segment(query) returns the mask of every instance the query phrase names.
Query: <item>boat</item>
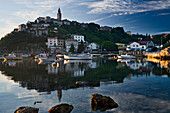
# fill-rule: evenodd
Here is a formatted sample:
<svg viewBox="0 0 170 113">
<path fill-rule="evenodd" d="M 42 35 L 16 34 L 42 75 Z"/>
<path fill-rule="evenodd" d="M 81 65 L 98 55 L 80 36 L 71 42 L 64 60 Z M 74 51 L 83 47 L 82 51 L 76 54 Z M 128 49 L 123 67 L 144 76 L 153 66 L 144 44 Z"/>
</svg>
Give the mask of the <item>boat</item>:
<svg viewBox="0 0 170 113">
<path fill-rule="evenodd" d="M 31 56 L 32 55 L 24 54 L 22 56 L 23 58 L 27 58 Z"/>
<path fill-rule="evenodd" d="M 121 59 L 135 59 L 137 57 L 130 55 L 126 55 L 128 54 L 124 55 L 120 55 L 116 58 Z"/>
<path fill-rule="evenodd" d="M 57 54 L 56 57 L 57 59 L 62 60 L 64 59 L 64 55 L 60 54 Z"/>
<path fill-rule="evenodd" d="M 45 53 L 41 53 L 37 55 L 34 57 L 36 59 L 44 57 L 45 57 L 49 56 Z"/>
<path fill-rule="evenodd" d="M 3 58 L 5 59 L 3 60 L 22 60 L 24 58 L 21 56 L 16 56 L 16 54 L 12 53 L 7 56 Z"/>
<path fill-rule="evenodd" d="M 45 57 L 39 57 L 38 59 L 42 62 L 52 62 L 56 61 L 56 59 Z"/>
<path fill-rule="evenodd" d="M 90 60 L 94 57 L 90 54 L 71 54 L 69 55 L 64 55 L 64 59 L 67 60 Z"/>
</svg>

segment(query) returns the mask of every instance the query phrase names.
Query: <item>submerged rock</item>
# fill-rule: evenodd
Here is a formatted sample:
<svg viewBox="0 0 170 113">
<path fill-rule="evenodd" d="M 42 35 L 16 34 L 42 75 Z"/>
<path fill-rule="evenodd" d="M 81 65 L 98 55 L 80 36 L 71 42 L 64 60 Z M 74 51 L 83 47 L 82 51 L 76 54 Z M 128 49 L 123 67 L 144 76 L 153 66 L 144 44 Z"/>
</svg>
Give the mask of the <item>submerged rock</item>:
<svg viewBox="0 0 170 113">
<path fill-rule="evenodd" d="M 119 105 L 115 102 L 114 101 L 113 99 L 107 96 L 103 96 L 99 94 L 94 94 L 92 95 L 91 96 L 91 109 L 94 111 L 98 110 L 103 111 L 104 111 L 111 109 L 119 107 L 117 106 Z"/>
<path fill-rule="evenodd" d="M 72 105 L 66 104 L 59 104 L 61 105 L 57 105 L 48 110 L 49 113 L 70 113 L 73 109 L 74 107 Z"/>
<path fill-rule="evenodd" d="M 26 108 L 24 105 L 23 107 L 19 107 L 14 113 L 38 113 L 39 109 L 40 108 L 34 108 L 26 106 Z"/>
</svg>

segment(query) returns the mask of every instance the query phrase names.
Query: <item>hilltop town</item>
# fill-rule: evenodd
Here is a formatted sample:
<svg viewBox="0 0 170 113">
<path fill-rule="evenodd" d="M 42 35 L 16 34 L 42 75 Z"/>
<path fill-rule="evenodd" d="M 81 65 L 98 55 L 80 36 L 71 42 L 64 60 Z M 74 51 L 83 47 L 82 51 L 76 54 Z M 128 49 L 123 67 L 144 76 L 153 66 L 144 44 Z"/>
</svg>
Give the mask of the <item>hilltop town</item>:
<svg viewBox="0 0 170 113">
<path fill-rule="evenodd" d="M 21 24 L 16 28 L 9 34 L 2 38 L 0 42 L 0 47 L 3 48 L 1 52 L 8 51 L 20 50 L 25 51 L 34 51 L 38 52 L 43 51 L 47 51 L 53 53 L 60 52 L 58 53 L 67 52 L 90 52 L 97 53 L 105 51 L 119 51 L 119 53 L 130 51 L 131 53 L 135 53 L 132 51 L 141 51 L 138 53 L 143 54 L 143 50 L 144 51 L 150 47 L 155 47 L 156 45 L 158 49 L 163 45 L 167 46 L 169 39 L 169 35 L 155 35 L 156 39 L 149 35 L 145 35 L 133 34 L 129 31 L 125 32 L 123 28 L 121 27 L 114 28 L 109 26 L 101 26 L 97 24 L 93 23 L 80 23 L 76 21 L 71 21 L 66 19 L 62 20 L 62 15 L 60 7 L 57 12 L 57 18 L 52 18 L 48 16 L 44 17 L 39 17 L 33 22 L 29 21 L 25 24 Z M 161 45 L 160 41 L 163 40 Z M 163 39 L 159 38 L 163 36 Z"/>
</svg>

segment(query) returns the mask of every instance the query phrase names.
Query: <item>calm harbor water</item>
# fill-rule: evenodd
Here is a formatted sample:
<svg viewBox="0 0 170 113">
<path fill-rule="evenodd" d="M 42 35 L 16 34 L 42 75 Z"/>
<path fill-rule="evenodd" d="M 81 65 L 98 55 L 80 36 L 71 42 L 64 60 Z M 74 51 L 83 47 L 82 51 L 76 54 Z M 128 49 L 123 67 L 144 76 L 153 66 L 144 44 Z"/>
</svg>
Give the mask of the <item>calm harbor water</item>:
<svg viewBox="0 0 170 113">
<path fill-rule="evenodd" d="M 166 113 L 170 113 L 170 68 L 166 65 L 170 61 L 160 62 L 148 60 L 136 61 L 124 60 L 120 61 L 105 59 L 97 59 L 86 61 L 63 61 L 59 62 L 56 66 L 52 66 L 51 63 L 39 63 L 31 59 L 20 61 L 13 61 L 1 62 L 0 65 L 0 113 L 13 113 L 18 107 L 23 106 L 28 106 L 40 108 L 39 113 L 48 113 L 48 109 L 57 104 L 66 103 L 70 104 L 74 106 L 72 113 L 100 113 L 100 110 L 96 111 L 91 111 L 91 94 L 98 93 L 104 95 L 109 96 L 114 99 L 116 103 L 118 103 L 119 107 L 114 109 L 105 111 L 105 113 L 113 113 L 111 112 L 120 113 L 136 113 L 140 112 L 151 113 L 159 112 Z M 42 101 L 42 103 L 38 103 L 34 105 L 34 101 Z M 79 86 L 75 84 L 78 82 Z"/>
</svg>

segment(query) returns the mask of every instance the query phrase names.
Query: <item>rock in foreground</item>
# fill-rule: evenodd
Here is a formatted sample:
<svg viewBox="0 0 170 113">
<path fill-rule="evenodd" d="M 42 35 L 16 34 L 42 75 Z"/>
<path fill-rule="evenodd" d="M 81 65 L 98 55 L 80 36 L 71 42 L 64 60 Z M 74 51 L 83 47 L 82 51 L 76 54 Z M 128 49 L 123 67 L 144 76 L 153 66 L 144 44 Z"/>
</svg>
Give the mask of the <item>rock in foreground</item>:
<svg viewBox="0 0 170 113">
<path fill-rule="evenodd" d="M 35 108 L 29 107 L 25 106 L 27 107 L 24 106 L 23 107 L 19 107 L 14 113 L 38 113 L 39 109 L 40 108 Z"/>
<path fill-rule="evenodd" d="M 57 105 L 48 110 L 49 113 L 69 113 L 73 110 L 73 106 L 68 104 L 59 104 L 61 105 Z"/>
<path fill-rule="evenodd" d="M 103 96 L 99 94 L 94 94 L 92 95 L 91 96 L 91 109 L 94 111 L 98 110 L 103 111 L 101 112 L 111 109 L 119 107 L 117 106 L 119 105 L 115 102 L 114 101 L 113 99 L 107 96 Z"/>
</svg>

